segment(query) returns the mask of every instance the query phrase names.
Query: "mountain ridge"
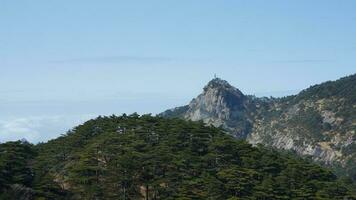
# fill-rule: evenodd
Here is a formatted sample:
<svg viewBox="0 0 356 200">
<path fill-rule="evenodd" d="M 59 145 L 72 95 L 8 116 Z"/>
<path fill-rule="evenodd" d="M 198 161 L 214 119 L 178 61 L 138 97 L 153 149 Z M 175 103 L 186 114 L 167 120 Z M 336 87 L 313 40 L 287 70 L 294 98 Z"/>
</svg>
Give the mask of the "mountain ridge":
<svg viewBox="0 0 356 200">
<path fill-rule="evenodd" d="M 163 112 L 159 116 L 168 117 L 177 117 L 189 120 L 197 121 L 201 120 L 205 123 L 226 129 L 229 133 L 238 138 L 245 139 L 253 145 L 262 144 L 280 149 L 291 150 L 301 155 L 311 156 L 316 161 L 328 165 L 337 166 L 340 173 L 344 173 L 356 180 L 355 158 L 356 144 L 355 127 L 356 123 L 355 119 L 356 85 L 356 74 L 355 74 L 333 81 L 329 81 L 315 85 L 303 90 L 299 94 L 278 98 L 268 98 L 264 97 L 260 98 L 240 93 L 235 97 L 230 91 L 240 91 L 236 88 L 230 85 L 227 81 L 220 79 L 214 79 L 205 86 L 202 93 L 192 100 L 188 105 Z"/>
</svg>

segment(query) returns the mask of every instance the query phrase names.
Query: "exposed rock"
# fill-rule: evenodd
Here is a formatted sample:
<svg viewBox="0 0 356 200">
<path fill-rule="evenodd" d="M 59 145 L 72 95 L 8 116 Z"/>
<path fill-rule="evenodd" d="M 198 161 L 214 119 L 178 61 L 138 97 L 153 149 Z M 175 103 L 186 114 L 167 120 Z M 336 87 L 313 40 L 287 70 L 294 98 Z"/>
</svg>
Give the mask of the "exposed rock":
<svg viewBox="0 0 356 200">
<path fill-rule="evenodd" d="M 236 88 L 232 86 L 226 81 L 222 80 L 218 78 L 216 78 L 211 81 L 204 87 L 204 91 L 196 98 L 192 100 L 188 106 L 188 110 L 184 113 L 183 118 L 195 121 L 201 120 L 208 124 L 213 125 L 217 127 L 221 126 L 228 130 L 233 134 L 238 137 L 243 137 L 247 134 L 249 122 L 246 113 L 248 110 L 248 103 L 247 98 L 243 95 L 241 91 Z M 237 126 L 240 121 L 246 121 L 246 123 Z"/>
<path fill-rule="evenodd" d="M 189 103 L 189 105 L 169 110 L 160 115 L 164 117 L 179 117 L 195 121 L 201 120 L 208 124 L 224 128 L 236 137 L 245 139 L 253 145 L 262 144 L 280 149 L 293 150 L 299 154 L 311 156 L 314 160 L 328 164 L 336 163 L 343 166 L 350 165 L 356 157 L 355 147 L 356 114 L 355 110 L 356 78 L 356 74 L 333 82 L 327 82 L 323 84 L 317 85 L 303 91 L 298 95 L 282 98 L 258 98 L 251 96 L 244 95 L 241 91 L 231 85 L 226 81 L 216 78 L 209 82 L 204 88 L 203 93 Z"/>
</svg>

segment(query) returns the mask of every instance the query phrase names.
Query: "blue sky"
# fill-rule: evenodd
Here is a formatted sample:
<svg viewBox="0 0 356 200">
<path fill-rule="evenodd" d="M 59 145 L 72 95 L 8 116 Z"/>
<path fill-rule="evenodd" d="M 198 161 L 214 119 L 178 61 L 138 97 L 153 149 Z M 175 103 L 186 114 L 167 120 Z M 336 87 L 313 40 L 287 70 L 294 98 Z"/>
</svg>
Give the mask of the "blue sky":
<svg viewBox="0 0 356 200">
<path fill-rule="evenodd" d="M 43 141 L 57 136 L 75 125 L 98 115 L 119 114 L 124 112 L 157 113 L 168 108 L 186 104 L 201 91 L 203 86 L 216 74 L 247 94 L 280 96 L 295 93 L 308 86 L 328 80 L 333 80 L 356 72 L 356 1 L 300 0 L 291 1 L 277 0 L 265 1 L 213 0 L 181 0 L 177 1 L 157 0 L 132 0 L 128 1 L 112 0 L 99 1 L 81 0 L 62 0 L 58 1 L 38 0 L 0 0 L 0 142 L 25 138 L 33 142 Z"/>
</svg>

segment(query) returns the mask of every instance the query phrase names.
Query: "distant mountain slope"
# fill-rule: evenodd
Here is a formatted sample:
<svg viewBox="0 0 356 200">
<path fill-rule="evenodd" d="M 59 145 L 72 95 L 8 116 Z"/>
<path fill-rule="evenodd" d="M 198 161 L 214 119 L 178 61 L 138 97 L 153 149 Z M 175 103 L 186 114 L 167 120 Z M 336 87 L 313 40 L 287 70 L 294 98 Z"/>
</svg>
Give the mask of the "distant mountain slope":
<svg viewBox="0 0 356 200">
<path fill-rule="evenodd" d="M 179 119 L 166 119 L 147 115 L 141 116 L 134 114 L 129 116 L 121 116 L 101 117 L 87 122 L 75 128 L 63 136 L 49 142 L 33 146 L 22 142 L 0 144 L 0 199 L 139 199 L 155 200 L 192 199 L 200 200 L 210 199 L 214 200 L 227 199 L 231 200 L 240 199 L 337 199 L 356 199 L 355 194 L 352 190 L 352 184 L 339 179 L 330 171 L 307 161 L 299 159 L 289 154 L 284 154 L 262 147 L 253 147 L 244 141 L 235 139 L 220 129 L 207 126 L 200 122 L 190 122 Z"/>
<path fill-rule="evenodd" d="M 221 126 L 235 136 L 241 138 L 245 138 L 249 143 L 258 144 L 258 143 L 282 149 L 292 150 L 302 155 L 309 155 L 315 160 L 327 164 L 331 164 L 341 170 L 340 172 L 349 175 L 356 181 L 356 79 L 356 74 L 342 78 L 336 81 L 330 81 L 310 87 L 296 95 L 283 98 L 258 98 L 251 96 L 244 95 L 237 89 L 220 79 L 213 79 L 204 89 L 203 93 L 191 101 L 189 105 L 164 112 L 160 115 L 164 117 L 179 117 L 193 121 L 202 120 L 208 124 L 216 126 Z"/>
</svg>

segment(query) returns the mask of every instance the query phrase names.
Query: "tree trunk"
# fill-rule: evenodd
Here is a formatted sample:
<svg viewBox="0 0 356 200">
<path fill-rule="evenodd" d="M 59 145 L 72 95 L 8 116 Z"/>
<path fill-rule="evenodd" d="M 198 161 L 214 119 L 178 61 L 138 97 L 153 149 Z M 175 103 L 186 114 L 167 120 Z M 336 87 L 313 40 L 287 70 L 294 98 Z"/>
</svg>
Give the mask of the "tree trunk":
<svg viewBox="0 0 356 200">
<path fill-rule="evenodd" d="M 149 187 L 150 186 L 146 185 L 146 200 L 149 200 Z"/>
</svg>

